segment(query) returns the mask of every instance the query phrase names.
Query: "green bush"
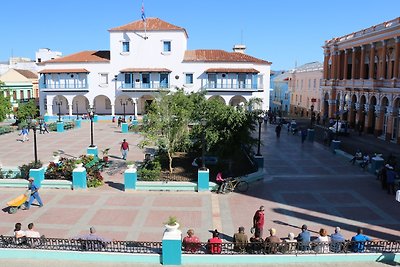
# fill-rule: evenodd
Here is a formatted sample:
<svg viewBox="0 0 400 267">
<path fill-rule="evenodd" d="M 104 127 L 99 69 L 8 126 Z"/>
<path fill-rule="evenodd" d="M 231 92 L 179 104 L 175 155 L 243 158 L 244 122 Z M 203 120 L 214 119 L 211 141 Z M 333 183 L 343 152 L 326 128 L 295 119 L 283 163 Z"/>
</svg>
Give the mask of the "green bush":
<svg viewBox="0 0 400 267">
<path fill-rule="evenodd" d="M 30 169 L 37 169 L 42 167 L 43 165 L 41 161 L 39 160 L 37 163 L 33 162 L 28 163 L 18 167 L 20 170 L 20 177 L 24 179 L 28 179 L 29 177 L 29 173 Z"/>
<path fill-rule="evenodd" d="M 14 129 L 10 126 L 0 126 L 0 135 L 9 133 L 14 131 Z"/>
<path fill-rule="evenodd" d="M 138 175 L 142 181 L 154 181 L 159 180 L 161 172 L 161 165 L 157 157 L 155 160 L 146 162 L 141 166 L 140 167 L 138 171 Z"/>
</svg>

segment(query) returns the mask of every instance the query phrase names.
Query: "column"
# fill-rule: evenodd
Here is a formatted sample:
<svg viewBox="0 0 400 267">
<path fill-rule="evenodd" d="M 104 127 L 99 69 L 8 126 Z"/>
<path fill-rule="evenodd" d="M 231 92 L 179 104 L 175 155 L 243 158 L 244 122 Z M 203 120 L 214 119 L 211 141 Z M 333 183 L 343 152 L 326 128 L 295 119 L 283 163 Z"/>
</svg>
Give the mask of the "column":
<svg viewBox="0 0 400 267">
<path fill-rule="evenodd" d="M 333 117 L 335 117 L 335 113 L 336 101 L 335 99 L 329 99 L 328 101 L 329 107 L 329 111 L 328 118 Z"/>
<path fill-rule="evenodd" d="M 353 47 L 352 50 L 352 64 L 351 79 L 355 79 L 356 67 L 356 47 Z"/>
<path fill-rule="evenodd" d="M 382 128 L 383 124 L 381 122 L 383 121 L 383 117 L 381 113 L 381 107 L 378 103 L 377 105 L 376 103 L 374 113 L 375 124 L 374 135 L 376 136 L 380 136 L 382 133 Z"/>
<path fill-rule="evenodd" d="M 400 78 L 399 67 L 399 62 L 400 44 L 400 37 L 396 37 L 395 40 L 395 50 L 394 73 L 393 77 L 398 79 Z"/>
<path fill-rule="evenodd" d="M 136 190 L 137 176 L 137 169 L 135 168 L 128 168 L 124 173 L 124 191 L 135 190 Z"/>
<path fill-rule="evenodd" d="M 380 71 L 380 79 L 386 79 L 386 56 L 387 40 L 382 40 L 381 60 Z"/>
<path fill-rule="evenodd" d="M 137 119 L 137 110 L 138 98 L 135 98 L 133 99 L 134 103 L 134 115 L 136 121 Z"/>
<path fill-rule="evenodd" d="M 206 170 L 199 169 L 198 172 L 198 178 L 197 191 L 200 192 L 209 191 L 209 169 L 204 169 Z"/>
<path fill-rule="evenodd" d="M 364 132 L 368 133 L 370 128 L 371 123 L 370 120 L 370 116 L 369 112 L 370 106 L 369 104 L 364 104 L 365 119 L 364 124 Z"/>
<path fill-rule="evenodd" d="M 365 65 L 365 47 L 363 44 L 361 47 L 361 51 L 360 68 L 360 77 L 358 78 L 363 79 L 364 79 L 365 75 L 365 68 L 364 63 Z"/>
<path fill-rule="evenodd" d="M 324 79 L 326 80 L 328 79 L 329 61 L 329 50 L 326 49 L 324 53 Z"/>
<path fill-rule="evenodd" d="M 393 106 L 389 106 L 387 107 L 388 119 L 387 124 L 387 128 L 385 136 L 385 140 L 389 141 L 391 140 L 391 136 L 393 131 L 394 123 L 394 116 L 397 115 L 394 111 L 395 111 L 394 107 Z"/>
<path fill-rule="evenodd" d="M 68 105 L 69 109 L 69 116 L 70 116 L 74 115 L 72 114 L 73 110 L 72 107 L 73 109 L 73 105 L 71 104 Z"/>
<path fill-rule="evenodd" d="M 111 116 L 115 116 L 115 104 L 111 104 Z"/>
<path fill-rule="evenodd" d="M 72 181 L 72 185 L 74 190 L 79 189 L 87 189 L 87 175 L 85 167 L 78 167 L 73 170 Z"/>
<path fill-rule="evenodd" d="M 348 51 L 346 48 L 344 51 L 344 69 L 343 78 L 345 81 L 348 77 L 347 78 L 348 66 Z"/>
<path fill-rule="evenodd" d="M 354 109 L 353 113 L 354 111 L 356 115 L 355 118 L 354 125 L 356 126 L 360 120 L 361 116 L 361 112 L 360 103 L 358 102 L 357 101 L 354 105 Z M 357 99 L 359 100 L 358 96 Z"/>
<path fill-rule="evenodd" d="M 370 58 L 369 63 L 370 61 L 369 70 L 369 79 L 374 79 L 374 71 L 375 55 L 375 47 L 374 43 L 371 43 L 370 48 Z"/>
<path fill-rule="evenodd" d="M 341 51 L 339 50 L 337 51 L 335 52 L 337 52 L 336 61 L 336 74 L 335 78 L 338 80 L 340 79 L 340 75 L 341 63 Z"/>
<path fill-rule="evenodd" d="M 331 56 L 332 60 L 331 69 L 330 77 L 331 79 L 335 79 L 336 77 L 336 62 L 337 60 L 336 51 L 332 51 Z"/>
</svg>

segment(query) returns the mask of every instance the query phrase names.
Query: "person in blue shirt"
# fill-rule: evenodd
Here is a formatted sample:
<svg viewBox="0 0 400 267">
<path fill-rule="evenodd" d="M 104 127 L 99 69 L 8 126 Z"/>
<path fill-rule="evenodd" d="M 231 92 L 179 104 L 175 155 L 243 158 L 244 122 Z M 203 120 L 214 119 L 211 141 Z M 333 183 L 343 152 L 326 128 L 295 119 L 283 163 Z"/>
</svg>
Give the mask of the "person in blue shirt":
<svg viewBox="0 0 400 267">
<path fill-rule="evenodd" d="M 309 250 L 310 248 L 309 244 L 310 244 L 311 235 L 309 231 L 307 229 L 307 225 L 303 224 L 301 230 L 303 231 L 297 236 L 298 246 L 299 250 Z"/>
<path fill-rule="evenodd" d="M 335 233 L 331 234 L 331 251 L 335 252 L 339 252 L 341 251 L 343 246 L 343 241 L 344 243 L 345 239 L 341 233 L 339 232 L 341 231 L 340 227 L 336 227 L 334 232 Z"/>
<path fill-rule="evenodd" d="M 358 228 L 357 231 L 357 235 L 353 236 L 351 240 L 353 243 L 353 252 L 363 252 L 365 248 L 365 242 L 368 241 L 373 241 L 373 239 L 367 236 L 363 235 L 363 230 L 362 228 Z"/>
<path fill-rule="evenodd" d="M 31 194 L 29 199 L 30 200 L 25 203 L 25 209 L 28 211 L 33 201 L 36 199 L 39 205 L 39 207 L 43 207 L 43 203 L 38 192 L 39 188 L 34 182 L 34 178 L 33 177 L 29 177 L 28 180 L 29 181 L 28 190 L 30 190 Z"/>
</svg>

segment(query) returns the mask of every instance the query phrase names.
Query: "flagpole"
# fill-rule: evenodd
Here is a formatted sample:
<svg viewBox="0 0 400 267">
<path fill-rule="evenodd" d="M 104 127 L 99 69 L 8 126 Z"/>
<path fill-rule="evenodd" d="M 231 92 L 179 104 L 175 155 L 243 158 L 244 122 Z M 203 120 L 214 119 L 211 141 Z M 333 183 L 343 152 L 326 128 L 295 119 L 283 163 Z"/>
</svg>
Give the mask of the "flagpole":
<svg viewBox="0 0 400 267">
<path fill-rule="evenodd" d="M 141 11 L 142 15 L 141 13 L 142 20 L 144 24 L 144 32 L 145 32 L 144 36 L 144 40 L 148 39 L 147 36 L 147 22 L 144 10 L 144 0 L 142 0 L 142 6 Z"/>
</svg>

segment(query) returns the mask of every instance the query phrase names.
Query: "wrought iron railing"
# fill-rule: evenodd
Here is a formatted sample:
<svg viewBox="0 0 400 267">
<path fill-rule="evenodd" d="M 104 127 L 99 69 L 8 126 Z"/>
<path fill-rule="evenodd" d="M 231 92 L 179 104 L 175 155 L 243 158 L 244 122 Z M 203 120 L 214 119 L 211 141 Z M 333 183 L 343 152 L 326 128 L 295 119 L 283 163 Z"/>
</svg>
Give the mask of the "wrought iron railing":
<svg viewBox="0 0 400 267">
<path fill-rule="evenodd" d="M 0 241 L 0 248 L 36 249 L 49 250 L 76 251 L 86 251 L 107 252 L 130 253 L 155 254 L 161 254 L 162 242 L 149 242 L 127 241 L 114 241 L 106 242 L 99 240 L 66 239 L 54 238 L 27 238 L 23 237 L 18 239 L 11 236 L 1 236 Z"/>
<path fill-rule="evenodd" d="M 346 241 L 344 242 L 311 242 L 308 244 L 303 244 L 295 242 L 269 243 L 247 243 L 249 244 L 231 243 L 214 244 L 204 243 L 199 243 L 183 245 L 182 250 L 184 254 L 214 254 L 223 254 L 227 255 L 234 254 L 293 254 L 320 254 L 353 253 L 400 253 L 400 241 L 372 241 L 360 242 Z"/>
</svg>

